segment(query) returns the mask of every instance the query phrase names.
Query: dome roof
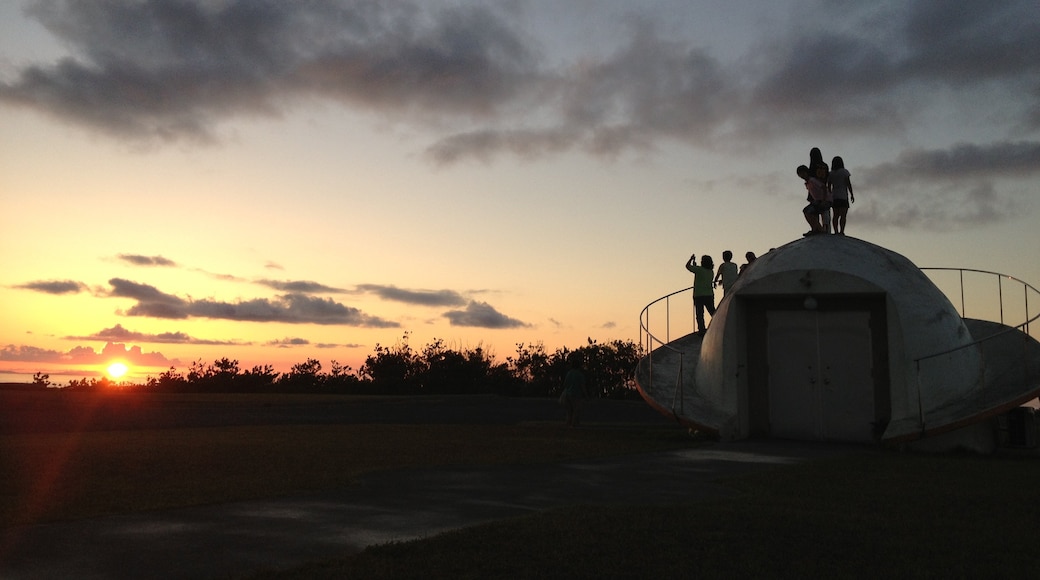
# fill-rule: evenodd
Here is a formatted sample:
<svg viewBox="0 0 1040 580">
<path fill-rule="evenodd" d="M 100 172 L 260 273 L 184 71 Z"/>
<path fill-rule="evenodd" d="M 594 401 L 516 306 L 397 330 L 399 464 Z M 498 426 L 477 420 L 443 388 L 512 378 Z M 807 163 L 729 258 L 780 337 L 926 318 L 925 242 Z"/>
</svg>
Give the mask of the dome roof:
<svg viewBox="0 0 1040 580">
<path fill-rule="evenodd" d="M 983 360 L 988 355 L 971 330 L 983 327 L 966 323 L 946 296 L 917 266 L 900 254 L 865 241 L 846 236 L 822 235 L 803 238 L 769 251 L 748 267 L 721 300 L 704 337 L 693 335 L 672 342 L 670 351 L 685 351 L 681 393 L 643 395 L 654 406 L 665 411 L 671 400 L 672 413 L 683 422 L 720 433 L 723 438 L 743 438 L 758 432 L 776 435 L 786 423 L 794 433 L 804 430 L 809 438 L 848 440 L 908 440 L 964 425 L 1036 396 L 1037 385 L 1014 385 L 992 389 Z M 792 366 L 786 358 L 791 353 L 810 362 Z M 668 366 L 668 355 L 663 347 L 655 357 Z"/>
</svg>

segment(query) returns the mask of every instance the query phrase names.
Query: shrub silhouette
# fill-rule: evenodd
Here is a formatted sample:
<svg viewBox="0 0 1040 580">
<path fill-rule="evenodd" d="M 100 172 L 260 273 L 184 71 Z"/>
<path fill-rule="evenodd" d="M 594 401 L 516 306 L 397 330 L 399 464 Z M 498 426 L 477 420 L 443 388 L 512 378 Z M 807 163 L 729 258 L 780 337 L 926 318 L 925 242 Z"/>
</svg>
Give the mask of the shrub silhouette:
<svg viewBox="0 0 1040 580">
<path fill-rule="evenodd" d="M 357 371 L 333 360 L 329 372 L 324 372 L 320 360 L 311 359 L 295 364 L 288 373 L 277 374 L 271 365 L 258 365 L 244 372 L 236 359 L 220 358 L 209 364 L 194 360 L 184 375 L 172 367 L 155 377 L 148 376 L 143 385 L 117 384 L 105 379 L 70 380 L 66 388 L 77 390 L 94 390 L 115 387 L 156 392 L 197 392 L 375 394 L 413 395 L 420 394 L 494 394 L 536 397 L 558 396 L 567 367 L 567 358 L 573 353 L 582 357 L 591 396 L 605 398 L 638 398 L 632 382 L 634 370 L 643 353 L 641 346 L 631 341 L 616 340 L 601 344 L 591 339 L 577 349 L 561 348 L 552 353 L 547 352 L 543 343 L 517 344 L 515 354 L 498 363 L 493 354 L 481 346 L 466 349 L 449 347 L 442 339 L 435 339 L 418 352 L 408 344 L 409 333 L 392 346 L 376 345 L 374 351 Z"/>
</svg>

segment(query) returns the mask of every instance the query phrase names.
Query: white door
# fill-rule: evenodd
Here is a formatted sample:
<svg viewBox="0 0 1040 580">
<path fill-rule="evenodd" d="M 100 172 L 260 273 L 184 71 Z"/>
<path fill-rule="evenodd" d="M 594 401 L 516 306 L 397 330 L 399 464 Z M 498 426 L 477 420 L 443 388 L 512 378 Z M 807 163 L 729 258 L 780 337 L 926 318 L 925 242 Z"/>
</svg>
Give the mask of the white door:
<svg viewBox="0 0 1040 580">
<path fill-rule="evenodd" d="M 777 310 L 767 312 L 768 391 L 770 432 L 773 437 L 801 439 L 851 441 L 869 441 L 873 440 L 874 400 L 872 370 L 871 335 L 868 312 L 832 312 Z"/>
<path fill-rule="evenodd" d="M 820 332 L 821 410 L 822 438 L 827 440 L 868 442 L 873 440 L 873 423 L 875 419 L 875 401 L 872 365 L 873 357 L 869 312 L 830 312 L 820 314 L 818 318 Z"/>
</svg>

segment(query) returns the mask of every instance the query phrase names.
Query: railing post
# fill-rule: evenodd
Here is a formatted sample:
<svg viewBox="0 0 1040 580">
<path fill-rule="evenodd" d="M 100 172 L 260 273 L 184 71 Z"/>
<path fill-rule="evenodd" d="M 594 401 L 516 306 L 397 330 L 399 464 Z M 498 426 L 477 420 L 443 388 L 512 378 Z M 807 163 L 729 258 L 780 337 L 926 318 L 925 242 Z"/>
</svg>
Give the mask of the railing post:
<svg viewBox="0 0 1040 580">
<path fill-rule="evenodd" d="M 1024 326 L 1024 331 L 1026 335 L 1031 336 L 1029 326 L 1029 321 L 1031 320 L 1029 306 L 1029 300 L 1028 298 L 1029 294 L 1028 290 L 1029 290 L 1028 286 L 1023 286 L 1025 307 L 1026 322 Z"/>
<path fill-rule="evenodd" d="M 997 274 L 998 288 L 998 297 L 1000 313 L 1000 323 L 1004 325 L 1004 315 L 1002 295 L 1002 275 Z"/>
<path fill-rule="evenodd" d="M 691 332 L 695 331 L 697 330 L 696 321 L 696 309 L 695 296 L 693 288 L 691 288 Z"/>
<path fill-rule="evenodd" d="M 666 343 L 671 342 L 670 337 L 670 296 L 666 300 Z"/>
<path fill-rule="evenodd" d="M 959 270 L 960 284 L 961 306 L 961 317 L 964 318 L 966 317 L 965 301 L 964 282 L 964 273 L 963 269 Z"/>
</svg>

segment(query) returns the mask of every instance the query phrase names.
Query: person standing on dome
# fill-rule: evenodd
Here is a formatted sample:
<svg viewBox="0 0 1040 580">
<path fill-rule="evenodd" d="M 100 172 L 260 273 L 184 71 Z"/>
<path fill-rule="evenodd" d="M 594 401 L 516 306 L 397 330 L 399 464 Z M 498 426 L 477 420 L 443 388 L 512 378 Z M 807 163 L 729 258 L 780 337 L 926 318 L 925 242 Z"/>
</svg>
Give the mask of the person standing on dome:
<svg viewBox="0 0 1040 580">
<path fill-rule="evenodd" d="M 827 178 L 827 185 L 833 199 L 833 233 L 844 235 L 848 212 L 851 203 L 854 203 L 854 195 L 849 172 L 845 167 L 842 157 L 836 156 L 832 159 L 831 169 Z"/>
<path fill-rule="evenodd" d="M 808 166 L 810 175 L 819 179 L 825 184 L 830 170 L 823 158 L 821 150 L 817 147 L 813 147 L 810 151 L 810 162 Z M 821 215 L 821 220 L 824 233 L 831 233 L 832 210 L 828 206 Z"/>
<path fill-rule="evenodd" d="M 739 267 L 738 274 L 742 274 L 757 258 L 754 252 L 748 251 L 745 255 L 746 262 Z"/>
<path fill-rule="evenodd" d="M 704 311 L 707 310 L 710 316 L 714 316 L 715 310 L 713 286 L 714 264 L 712 258 L 707 255 L 702 256 L 700 266 L 696 262 L 696 255 L 693 253 L 686 264 L 686 269 L 694 274 L 693 297 L 697 327 L 697 333 L 703 335 L 707 327 L 704 318 Z"/>
<path fill-rule="evenodd" d="M 723 258 L 723 262 L 719 267 L 717 272 L 713 280 L 713 286 L 717 287 L 721 281 L 724 291 L 724 296 L 729 293 L 730 288 L 736 280 L 738 272 L 738 267 L 732 260 L 733 254 L 729 249 L 722 253 Z"/>
</svg>

